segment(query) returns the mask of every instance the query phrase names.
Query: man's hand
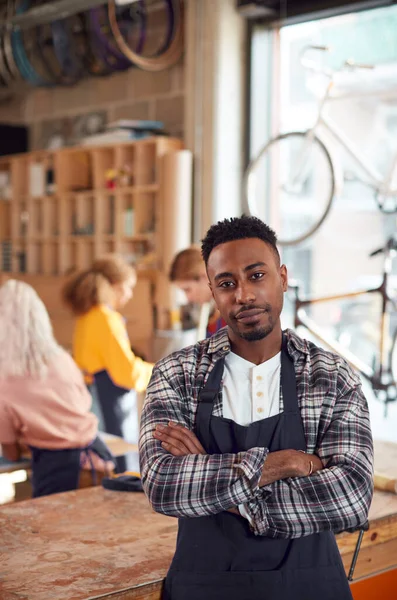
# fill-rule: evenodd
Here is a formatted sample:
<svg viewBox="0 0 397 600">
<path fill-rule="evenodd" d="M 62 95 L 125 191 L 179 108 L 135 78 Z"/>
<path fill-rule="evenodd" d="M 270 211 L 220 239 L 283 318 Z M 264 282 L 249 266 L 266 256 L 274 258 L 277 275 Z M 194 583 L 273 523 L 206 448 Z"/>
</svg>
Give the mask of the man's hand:
<svg viewBox="0 0 397 600">
<path fill-rule="evenodd" d="M 283 450 L 269 453 L 265 462 L 259 484 L 260 487 L 267 485 L 282 479 L 297 477 L 303 477 L 311 475 L 322 469 L 323 465 L 319 457 L 296 450 Z"/>
<path fill-rule="evenodd" d="M 193 432 L 183 426 L 170 421 L 168 426 L 158 425 L 153 433 L 153 437 L 160 441 L 163 448 L 168 452 L 174 456 L 182 456 L 200 454 L 207 454 L 197 437 Z"/>
</svg>

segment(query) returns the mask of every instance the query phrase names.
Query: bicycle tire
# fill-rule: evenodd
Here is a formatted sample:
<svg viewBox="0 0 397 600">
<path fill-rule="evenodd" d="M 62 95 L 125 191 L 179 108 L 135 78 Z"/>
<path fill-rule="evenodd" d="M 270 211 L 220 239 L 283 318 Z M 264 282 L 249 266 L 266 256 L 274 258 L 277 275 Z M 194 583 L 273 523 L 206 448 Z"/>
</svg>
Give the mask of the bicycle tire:
<svg viewBox="0 0 397 600">
<path fill-rule="evenodd" d="M 173 35 L 171 37 L 169 45 L 166 50 L 159 55 L 146 57 L 133 51 L 126 42 L 122 34 L 117 21 L 116 10 L 116 6 L 114 0 L 108 1 L 108 10 L 110 25 L 115 39 L 120 49 L 123 53 L 130 61 L 141 69 L 154 72 L 163 70 L 171 67 L 178 62 L 183 52 L 183 13 L 181 0 L 166 0 L 166 3 L 169 7 L 169 18 L 172 18 L 172 13 L 174 17 Z"/>
<path fill-rule="evenodd" d="M 278 239 L 279 246 L 291 246 L 299 244 L 311 237 L 321 226 L 327 217 L 332 206 L 335 195 L 336 186 L 335 167 L 329 151 L 324 143 L 320 138 L 314 135 L 312 141 L 317 144 L 323 153 L 329 168 L 331 185 L 330 192 L 320 215 L 310 227 L 305 232 L 298 236 L 288 239 L 283 239 L 282 234 Z M 255 199 L 250 196 L 249 189 L 249 184 L 250 178 L 257 166 L 265 155 L 274 144 L 288 138 L 295 137 L 306 138 L 308 132 L 301 132 L 297 131 L 278 135 L 269 141 L 250 162 L 244 174 L 243 181 L 243 195 L 248 207 L 249 213 L 253 215 L 257 214 Z"/>
</svg>

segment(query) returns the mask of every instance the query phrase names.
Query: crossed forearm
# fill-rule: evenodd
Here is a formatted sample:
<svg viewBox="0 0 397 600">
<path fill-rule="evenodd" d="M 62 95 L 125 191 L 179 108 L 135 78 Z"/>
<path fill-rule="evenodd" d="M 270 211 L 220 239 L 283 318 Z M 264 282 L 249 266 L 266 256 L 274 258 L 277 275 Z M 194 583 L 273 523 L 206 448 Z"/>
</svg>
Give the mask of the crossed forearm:
<svg viewBox="0 0 397 600">
<path fill-rule="evenodd" d="M 291 449 L 272 452 L 268 454 L 262 470 L 259 487 L 265 486 L 282 479 L 307 476 L 315 473 L 323 467 L 321 460 L 317 456 Z M 184 456 L 194 454 L 206 454 L 205 450 L 195 434 L 183 426 L 170 422 L 168 426 L 158 426 L 152 435 L 161 442 L 163 448 L 168 452 L 174 456 Z"/>
</svg>

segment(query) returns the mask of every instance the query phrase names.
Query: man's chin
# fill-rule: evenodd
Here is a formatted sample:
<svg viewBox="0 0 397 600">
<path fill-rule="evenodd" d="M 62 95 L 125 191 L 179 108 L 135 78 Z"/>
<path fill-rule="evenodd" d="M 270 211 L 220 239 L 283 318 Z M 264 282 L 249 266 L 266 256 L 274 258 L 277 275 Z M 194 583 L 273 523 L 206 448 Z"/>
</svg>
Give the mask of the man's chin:
<svg viewBox="0 0 397 600">
<path fill-rule="evenodd" d="M 240 338 L 246 341 L 250 341 L 252 342 L 259 341 L 263 339 L 269 335 L 273 329 L 273 327 L 269 326 L 267 327 L 261 327 L 255 328 L 250 331 L 239 331 L 238 334 Z"/>
</svg>

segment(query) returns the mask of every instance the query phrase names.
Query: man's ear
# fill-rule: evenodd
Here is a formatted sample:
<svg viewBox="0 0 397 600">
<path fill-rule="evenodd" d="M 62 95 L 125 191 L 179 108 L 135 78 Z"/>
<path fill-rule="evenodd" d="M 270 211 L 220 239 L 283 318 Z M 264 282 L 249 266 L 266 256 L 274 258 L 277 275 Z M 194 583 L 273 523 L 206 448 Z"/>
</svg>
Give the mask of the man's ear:
<svg viewBox="0 0 397 600">
<path fill-rule="evenodd" d="M 285 265 L 281 265 L 280 270 L 280 274 L 282 282 L 283 292 L 286 292 L 288 288 L 288 275 L 287 268 Z"/>
</svg>

